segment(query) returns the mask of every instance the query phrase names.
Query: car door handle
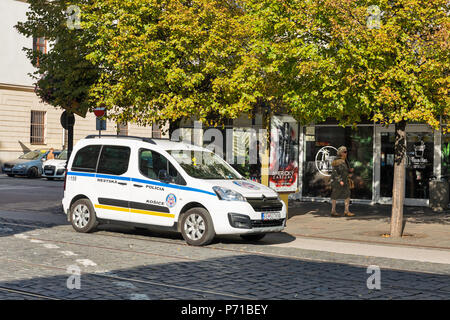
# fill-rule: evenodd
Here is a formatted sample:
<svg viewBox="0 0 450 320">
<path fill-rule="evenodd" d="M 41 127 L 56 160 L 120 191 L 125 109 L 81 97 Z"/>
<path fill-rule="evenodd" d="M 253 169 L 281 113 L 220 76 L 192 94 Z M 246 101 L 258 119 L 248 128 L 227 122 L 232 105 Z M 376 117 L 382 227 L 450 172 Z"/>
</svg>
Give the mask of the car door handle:
<svg viewBox="0 0 450 320">
<path fill-rule="evenodd" d="M 143 185 L 135 184 L 133 184 L 133 186 L 141 188 L 142 186 L 143 188 Z"/>
<path fill-rule="evenodd" d="M 127 185 L 127 183 L 123 182 L 118 182 L 119 185 Z"/>
</svg>

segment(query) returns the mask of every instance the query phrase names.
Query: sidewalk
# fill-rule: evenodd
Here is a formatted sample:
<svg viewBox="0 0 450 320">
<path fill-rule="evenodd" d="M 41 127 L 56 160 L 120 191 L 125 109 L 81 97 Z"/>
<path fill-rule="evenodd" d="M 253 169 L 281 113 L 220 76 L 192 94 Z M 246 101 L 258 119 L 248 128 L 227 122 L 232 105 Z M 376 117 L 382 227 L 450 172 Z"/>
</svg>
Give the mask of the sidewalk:
<svg viewBox="0 0 450 320">
<path fill-rule="evenodd" d="M 391 208 L 389 205 L 351 205 L 350 210 L 356 215 L 352 217 L 330 217 L 330 203 L 310 202 L 300 202 L 294 201 L 289 203 L 289 217 L 285 232 L 297 238 L 294 241 L 278 245 L 284 247 L 331 252 L 345 254 L 359 255 L 437 263 L 450 264 L 450 212 L 436 213 L 425 207 L 405 207 L 404 211 L 405 227 L 403 237 L 398 239 L 389 237 Z M 343 204 L 338 204 L 337 208 L 338 214 L 343 212 Z"/>
</svg>

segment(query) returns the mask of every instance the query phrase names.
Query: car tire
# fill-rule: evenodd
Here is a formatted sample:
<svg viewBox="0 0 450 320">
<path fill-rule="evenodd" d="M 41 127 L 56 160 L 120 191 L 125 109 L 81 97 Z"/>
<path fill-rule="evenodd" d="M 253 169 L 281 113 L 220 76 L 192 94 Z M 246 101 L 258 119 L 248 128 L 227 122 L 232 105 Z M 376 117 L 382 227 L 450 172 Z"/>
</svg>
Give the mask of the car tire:
<svg viewBox="0 0 450 320">
<path fill-rule="evenodd" d="M 92 232 L 96 228 L 98 224 L 95 212 L 91 202 L 85 198 L 84 199 L 80 199 L 73 203 L 70 209 L 70 221 L 74 229 L 78 232 L 83 233 L 87 233 Z"/>
<path fill-rule="evenodd" d="M 241 238 L 247 241 L 258 241 L 264 238 L 267 235 L 264 233 L 258 233 L 256 234 L 244 234 L 240 235 Z"/>
<path fill-rule="evenodd" d="M 35 167 L 33 167 L 29 169 L 27 173 L 27 177 L 30 178 L 37 178 L 39 173 L 37 168 Z"/>
<path fill-rule="evenodd" d="M 185 240 L 189 245 L 198 246 L 203 246 L 209 244 L 215 238 L 215 233 L 213 223 L 208 211 L 203 208 L 192 208 L 182 215 L 180 223 L 180 227 L 182 235 Z"/>
</svg>

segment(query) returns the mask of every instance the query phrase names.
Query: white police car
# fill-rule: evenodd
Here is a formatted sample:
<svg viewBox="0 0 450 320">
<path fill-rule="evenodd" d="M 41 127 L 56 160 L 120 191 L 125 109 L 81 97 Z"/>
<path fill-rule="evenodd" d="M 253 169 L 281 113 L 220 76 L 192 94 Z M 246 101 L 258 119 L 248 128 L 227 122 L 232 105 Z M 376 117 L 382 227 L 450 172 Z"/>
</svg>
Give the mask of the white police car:
<svg viewBox="0 0 450 320">
<path fill-rule="evenodd" d="M 141 227 L 150 225 L 168 227 L 181 233 L 188 244 L 195 245 L 205 245 L 211 242 L 215 235 L 236 234 L 247 240 L 260 240 L 267 232 L 280 232 L 285 226 L 286 208 L 275 191 L 265 186 L 245 179 L 225 161 L 207 149 L 183 143 L 166 140 L 121 136 L 88 136 L 76 144 L 68 162 L 63 203 L 63 207 L 74 229 L 79 232 L 90 232 L 100 223 L 125 223 Z"/>
</svg>

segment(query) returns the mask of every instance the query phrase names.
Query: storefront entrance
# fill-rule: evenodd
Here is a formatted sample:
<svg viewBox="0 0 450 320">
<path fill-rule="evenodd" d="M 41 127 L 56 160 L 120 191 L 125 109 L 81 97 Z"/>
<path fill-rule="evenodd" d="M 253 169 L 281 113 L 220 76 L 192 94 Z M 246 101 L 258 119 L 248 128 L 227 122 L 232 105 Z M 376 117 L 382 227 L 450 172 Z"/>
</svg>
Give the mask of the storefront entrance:
<svg viewBox="0 0 450 320">
<path fill-rule="evenodd" d="M 422 125 L 408 125 L 406 129 L 407 137 L 406 171 L 405 178 L 405 205 L 427 206 L 429 197 L 429 180 L 435 175 L 434 170 L 435 145 L 434 140 L 434 133 L 430 127 Z M 378 155 L 374 161 L 375 201 L 379 203 L 388 204 L 392 203 L 392 195 L 394 164 L 394 146 L 395 138 L 394 125 L 388 128 L 377 126 L 375 132 L 375 154 Z"/>
<path fill-rule="evenodd" d="M 299 188 L 301 191 L 301 199 L 316 201 L 329 201 L 331 190 L 330 186 L 331 164 L 336 155 L 337 148 L 342 145 L 348 148 L 348 157 L 350 165 L 354 169 L 353 178 L 355 186 L 351 194 L 352 200 L 356 203 L 371 203 L 392 204 L 392 196 L 394 161 L 394 149 L 395 137 L 394 126 L 386 127 L 379 125 L 373 125 L 361 124 L 356 128 L 325 125 L 306 126 L 301 129 L 300 158 L 301 167 Z M 405 205 L 414 206 L 428 206 L 430 193 L 429 188 L 429 180 L 436 176 L 441 176 L 441 138 L 440 132 L 434 132 L 428 125 L 408 124 L 406 129 L 407 135 L 407 144 L 405 184 Z M 446 136 L 442 136 L 444 141 Z"/>
</svg>

